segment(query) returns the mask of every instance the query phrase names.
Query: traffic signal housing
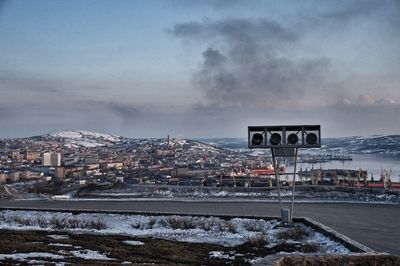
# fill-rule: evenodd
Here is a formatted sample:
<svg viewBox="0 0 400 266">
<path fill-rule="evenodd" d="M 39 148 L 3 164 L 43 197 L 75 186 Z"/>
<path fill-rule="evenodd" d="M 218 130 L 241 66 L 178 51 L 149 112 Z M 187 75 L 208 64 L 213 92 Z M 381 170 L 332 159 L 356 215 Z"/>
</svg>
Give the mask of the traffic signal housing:
<svg viewBox="0 0 400 266">
<path fill-rule="evenodd" d="M 271 148 L 275 147 L 288 148 L 321 148 L 321 138 L 320 125 L 288 125 L 286 126 L 248 126 L 248 146 L 250 149 L 255 148 Z"/>
</svg>

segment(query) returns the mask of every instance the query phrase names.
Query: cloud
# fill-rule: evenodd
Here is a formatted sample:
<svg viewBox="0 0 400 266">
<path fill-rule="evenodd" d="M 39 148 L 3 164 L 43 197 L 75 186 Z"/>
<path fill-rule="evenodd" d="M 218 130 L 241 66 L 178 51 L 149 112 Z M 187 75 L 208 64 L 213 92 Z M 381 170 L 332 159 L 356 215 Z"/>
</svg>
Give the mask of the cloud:
<svg viewBox="0 0 400 266">
<path fill-rule="evenodd" d="M 243 5 L 244 1 L 236 0 L 207 0 L 197 1 L 177 0 L 172 0 L 167 2 L 169 3 L 176 7 L 194 8 L 205 7 L 209 6 L 215 9 L 224 9 Z"/>
<path fill-rule="evenodd" d="M 386 99 L 379 102 L 375 102 L 372 104 L 360 104 L 357 99 L 356 101 L 349 104 L 340 104 L 334 105 L 318 110 L 319 116 L 323 118 L 321 120 L 326 128 L 327 134 L 334 136 L 359 135 L 380 134 L 396 134 L 400 129 L 400 123 L 398 114 L 400 113 L 400 103 L 385 103 Z"/>
<path fill-rule="evenodd" d="M 114 103 L 109 103 L 108 106 L 114 113 L 118 115 L 124 119 L 129 120 L 135 119 L 141 112 L 136 108 L 132 106 L 121 104 L 116 103 L 112 102 Z"/>
<path fill-rule="evenodd" d="M 196 22 L 192 22 L 176 24 L 171 31 L 176 37 L 216 37 L 220 36 L 226 39 L 238 42 L 250 41 L 253 46 L 257 41 L 268 40 L 271 44 L 275 41 L 279 42 L 284 41 L 291 42 L 297 40 L 297 35 L 296 33 L 284 28 L 279 24 L 277 22 L 263 19 L 252 20 L 248 19 L 225 19 L 212 22 L 206 20 L 201 23 Z"/>
<path fill-rule="evenodd" d="M 61 88 L 66 86 L 65 82 L 56 79 L 35 77 L 25 74 L 8 71 L 0 70 L 0 88 L 3 92 L 8 91 L 17 93 L 21 93 L 23 91 L 31 91 L 37 93 L 59 93 L 62 91 Z"/>
<path fill-rule="evenodd" d="M 179 38 L 199 41 L 208 46 L 202 54 L 203 58 L 202 66 L 194 75 L 195 85 L 202 90 L 210 103 L 225 106 L 242 106 L 250 104 L 261 105 L 277 105 L 299 100 L 306 95 L 309 91 L 326 89 L 329 85 L 325 77 L 329 74 L 330 59 L 321 57 L 296 59 L 290 55 L 290 50 L 298 46 L 301 37 L 298 33 L 284 27 L 277 22 L 263 19 L 254 20 L 250 19 L 225 19 L 216 21 L 191 22 L 176 24 L 170 32 Z"/>
<path fill-rule="evenodd" d="M 12 109 L 11 107 L 0 103 L 0 120 L 3 117 L 5 117 L 12 113 Z"/>
<path fill-rule="evenodd" d="M 365 94 L 360 94 L 358 98 L 358 102 L 363 105 L 373 105 L 377 102 L 376 101 L 371 95 Z"/>
<path fill-rule="evenodd" d="M 130 121 L 137 120 L 140 115 L 143 115 L 144 112 L 139 108 L 132 105 L 117 102 L 113 101 L 93 100 L 85 100 L 85 104 L 88 110 L 93 112 L 93 111 L 110 114 L 116 116 L 124 121 Z"/>
<path fill-rule="evenodd" d="M 399 107 L 400 105 L 400 101 L 392 98 L 380 98 L 372 96 L 373 95 L 363 93 L 363 94 L 358 95 L 358 97 L 354 98 L 348 97 L 344 97 L 332 105 L 330 105 L 334 108 L 340 107 L 339 108 L 343 107 L 347 108 L 348 107 Z"/>
<path fill-rule="evenodd" d="M 392 1 L 378 1 L 374 0 L 354 1 L 350 1 L 346 0 L 344 1 L 331 2 L 332 6 L 328 4 L 328 10 L 322 12 L 317 16 L 322 20 L 328 21 L 347 22 L 358 17 L 368 16 L 382 8 L 386 5 Z"/>
</svg>

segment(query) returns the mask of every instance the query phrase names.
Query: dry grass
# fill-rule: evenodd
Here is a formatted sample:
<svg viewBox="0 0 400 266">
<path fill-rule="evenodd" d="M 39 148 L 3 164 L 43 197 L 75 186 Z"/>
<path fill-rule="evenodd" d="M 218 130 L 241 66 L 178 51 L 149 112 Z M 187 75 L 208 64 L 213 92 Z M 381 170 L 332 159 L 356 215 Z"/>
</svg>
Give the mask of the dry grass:
<svg viewBox="0 0 400 266">
<path fill-rule="evenodd" d="M 283 231 L 279 231 L 276 235 L 277 239 L 280 240 L 292 240 L 299 241 L 309 236 L 309 234 L 303 227 L 297 226 L 295 226 L 291 228 L 285 228 L 285 230 Z"/>
<path fill-rule="evenodd" d="M 147 225 L 148 230 L 149 229 L 152 229 L 156 223 L 157 221 L 158 220 L 154 217 L 152 217 Z"/>
<path fill-rule="evenodd" d="M 238 232 L 237 229 L 236 225 L 231 222 L 227 222 L 227 231 L 229 231 L 231 233 L 236 233 Z"/>
<path fill-rule="evenodd" d="M 89 221 L 88 225 L 87 227 L 91 229 L 99 230 L 106 229 L 107 227 L 107 226 L 102 220 L 98 219 L 97 220 L 93 220 Z"/>
<path fill-rule="evenodd" d="M 211 231 L 213 226 L 213 225 L 210 221 L 209 219 L 200 219 L 198 222 L 198 227 L 204 230 L 205 231 Z"/>
<path fill-rule="evenodd" d="M 258 247 L 265 246 L 267 243 L 266 236 L 261 234 L 258 234 L 258 235 L 251 237 L 249 237 L 246 242 L 252 246 L 254 246 Z"/>
<path fill-rule="evenodd" d="M 231 233 L 238 233 L 237 226 L 233 222 L 229 221 L 219 220 L 211 218 L 190 217 L 180 216 L 170 216 L 163 219 L 164 218 L 151 217 L 147 223 L 136 222 L 131 224 L 131 227 L 138 230 L 141 229 L 152 229 L 157 227 L 164 228 L 170 228 L 174 230 L 180 230 L 197 229 L 195 228 L 201 229 L 207 231 L 215 230 L 216 231 L 227 231 Z"/>
<path fill-rule="evenodd" d="M 131 227 L 135 229 L 140 229 L 141 227 L 141 226 L 140 222 L 135 222 L 137 223 L 133 223 L 132 222 Z"/>
<path fill-rule="evenodd" d="M 168 222 L 172 229 L 192 229 L 197 228 L 190 217 L 174 216 L 170 216 L 172 217 L 168 217 Z"/>
<path fill-rule="evenodd" d="M 257 232 L 262 232 L 264 229 L 262 225 L 258 223 L 251 221 L 248 222 L 244 224 L 244 228 L 248 231 Z"/>
<path fill-rule="evenodd" d="M 81 220 L 76 217 L 68 218 L 62 218 L 54 217 L 49 221 L 42 217 L 41 216 L 37 217 L 33 217 L 11 216 L 5 217 L 3 214 L 0 218 L 3 222 L 8 223 L 14 223 L 20 226 L 38 226 L 41 228 L 50 228 L 58 230 L 69 229 L 78 229 L 76 228 L 85 229 L 92 229 L 99 230 L 107 228 L 106 224 L 100 219 L 90 220 Z"/>
</svg>

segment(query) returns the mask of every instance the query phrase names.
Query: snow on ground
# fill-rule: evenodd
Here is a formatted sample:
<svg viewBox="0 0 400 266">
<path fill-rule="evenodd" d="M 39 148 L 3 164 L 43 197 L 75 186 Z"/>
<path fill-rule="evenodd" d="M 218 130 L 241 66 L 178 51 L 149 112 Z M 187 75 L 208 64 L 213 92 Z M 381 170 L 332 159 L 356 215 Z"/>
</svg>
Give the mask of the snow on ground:
<svg viewBox="0 0 400 266">
<path fill-rule="evenodd" d="M 114 191 L 106 192 L 91 192 L 90 195 L 97 197 L 110 197 L 111 200 L 113 197 L 118 198 L 120 197 L 126 199 L 130 197 L 133 198 L 146 198 L 150 197 L 167 198 L 185 197 L 190 198 L 258 198 L 256 197 L 263 198 L 267 196 L 274 197 L 278 196 L 277 192 L 270 192 L 268 195 L 264 192 L 235 192 L 223 190 L 215 191 L 202 191 L 201 189 L 197 189 L 193 191 L 175 191 L 159 189 L 154 189 L 156 190 L 141 192 L 131 192 L 127 191 L 121 192 Z M 281 196 L 291 196 L 291 192 L 287 192 L 281 191 Z M 85 200 L 87 199 L 85 196 Z"/>
<path fill-rule="evenodd" d="M 131 245 L 144 245 L 144 243 L 140 241 L 126 240 L 128 241 L 124 241 L 124 243 Z"/>
<path fill-rule="evenodd" d="M 246 259 L 245 261 L 251 264 L 251 265 L 254 264 L 258 263 L 259 262 L 264 258 L 261 257 L 257 257 L 253 259 Z"/>
<path fill-rule="evenodd" d="M 325 236 L 318 232 L 314 232 L 314 238 L 315 238 L 314 242 L 320 244 L 320 252 L 325 253 L 330 253 L 328 254 L 334 253 L 345 254 L 349 253 L 348 249 L 341 245 L 337 245 L 337 243 L 330 239 L 327 239 Z"/>
<path fill-rule="evenodd" d="M 133 193 L 126 192 L 128 193 L 96 193 L 96 196 L 100 196 L 105 197 L 103 196 L 108 196 L 113 197 L 111 196 L 122 197 L 128 196 L 133 197 L 138 197 L 143 195 L 140 193 L 131 192 Z"/>
<path fill-rule="evenodd" d="M 65 258 L 65 256 L 59 254 L 55 254 L 46 252 L 31 252 L 29 253 L 24 253 L 4 254 L 0 254 L 0 262 L 9 259 L 26 262 L 29 259 L 53 259 L 60 260 Z M 65 252 L 64 251 L 65 255 L 72 255 L 79 258 L 89 260 L 114 260 L 116 259 L 107 257 L 107 255 L 99 253 L 100 252 L 87 249 L 81 250 L 76 250 Z M 29 264 L 44 264 L 49 262 L 39 260 L 41 261 L 35 260 L 29 260 Z M 72 245 L 67 245 L 70 246 Z"/>
<path fill-rule="evenodd" d="M 264 237 L 269 245 L 277 245 L 284 241 L 277 236 L 286 229 L 278 226 L 279 222 L 275 220 L 252 219 L 236 218 L 226 220 L 216 217 L 190 216 L 153 216 L 95 213 L 82 213 L 75 215 L 70 213 L 29 211 L 20 211 L 2 210 L 0 214 L 0 229 L 60 231 L 71 233 L 110 234 L 119 234 L 137 237 L 149 237 L 180 241 L 189 242 L 219 244 L 225 246 L 236 246 L 256 238 Z M 345 254 L 350 252 L 348 249 L 303 224 L 298 224 L 306 233 L 305 239 L 301 239 L 301 243 L 306 243 L 317 245 L 319 250 L 324 253 L 338 253 Z M 48 235 L 53 238 L 57 238 L 61 235 Z"/>
<path fill-rule="evenodd" d="M 81 130 L 72 130 L 70 131 L 65 131 L 57 132 L 50 134 L 51 136 L 56 137 L 71 139 L 81 139 L 88 138 L 97 139 L 101 139 L 112 142 L 116 142 L 120 140 L 121 137 L 113 135 L 103 133 L 93 132 Z"/>
<path fill-rule="evenodd" d="M 56 254 L 44 252 L 32 252 L 28 253 L 24 253 L 4 254 L 0 254 L 0 261 L 8 259 L 18 260 L 19 261 L 23 261 L 29 258 L 41 258 L 60 259 L 64 259 L 64 256 Z"/>
<path fill-rule="evenodd" d="M 121 200 L 151 200 L 155 199 L 160 200 L 199 201 L 220 201 L 253 200 L 269 202 L 278 200 L 278 191 L 275 189 L 264 191 L 259 190 L 263 188 L 252 188 L 242 191 L 242 188 L 236 188 L 240 191 L 235 191 L 234 188 L 221 188 L 181 186 L 183 187 L 171 186 L 157 187 L 147 186 L 132 186 L 128 188 L 119 190 L 113 189 L 106 191 L 94 191 L 86 192 L 69 200 L 96 200 L 100 197 L 104 200 L 116 201 Z M 333 202 L 365 203 L 400 204 L 400 197 L 395 192 L 391 191 L 382 192 L 377 193 L 365 191 L 339 191 L 333 190 L 326 186 L 324 191 L 308 191 L 307 188 L 295 192 L 296 202 L 324 202 L 328 203 Z M 280 192 L 283 201 L 291 200 L 292 191 L 283 188 Z"/>
<path fill-rule="evenodd" d="M 52 238 L 56 240 L 60 240 L 69 239 L 68 235 L 47 235 L 47 236 Z"/>
<path fill-rule="evenodd" d="M 81 134 L 77 131 L 63 131 L 61 132 L 57 132 L 50 134 L 51 136 L 65 138 L 70 138 L 72 139 L 81 138 Z"/>
<path fill-rule="evenodd" d="M 70 251 L 70 253 L 76 257 L 81 258 L 87 260 L 115 260 L 114 258 L 110 258 L 108 257 L 104 254 L 102 254 L 97 251 L 89 250 L 90 249 L 86 249 L 82 250 Z"/>
<path fill-rule="evenodd" d="M 235 256 L 230 256 L 229 252 L 228 254 L 227 254 L 222 251 L 213 251 L 209 252 L 209 254 L 210 259 L 211 258 L 222 259 L 235 259 Z"/>
<path fill-rule="evenodd" d="M 51 243 L 49 244 L 48 245 L 48 246 L 52 246 L 63 247 L 72 247 L 74 246 L 70 244 L 56 243 Z"/>
</svg>

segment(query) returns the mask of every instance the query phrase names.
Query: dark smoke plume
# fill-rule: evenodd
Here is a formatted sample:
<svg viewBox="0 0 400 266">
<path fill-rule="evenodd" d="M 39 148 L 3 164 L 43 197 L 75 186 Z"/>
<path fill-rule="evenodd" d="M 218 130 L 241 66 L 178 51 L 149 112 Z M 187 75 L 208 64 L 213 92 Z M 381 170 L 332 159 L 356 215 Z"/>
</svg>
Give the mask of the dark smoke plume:
<svg viewBox="0 0 400 266">
<path fill-rule="evenodd" d="M 195 85 L 202 89 L 211 104 L 221 106 L 241 106 L 250 104 L 260 105 L 285 103 L 301 98 L 310 91 L 319 90 L 325 86 L 325 77 L 329 67 L 329 60 L 322 58 L 295 59 L 290 56 L 291 49 L 296 49 L 300 41 L 300 37 L 298 33 L 286 29 L 274 21 L 262 20 L 227 19 L 219 21 L 198 23 L 194 22 L 178 24 L 173 28 L 172 33 L 177 37 L 205 42 L 208 47 L 203 53 L 203 60 L 201 69 L 194 76 Z"/>
</svg>

